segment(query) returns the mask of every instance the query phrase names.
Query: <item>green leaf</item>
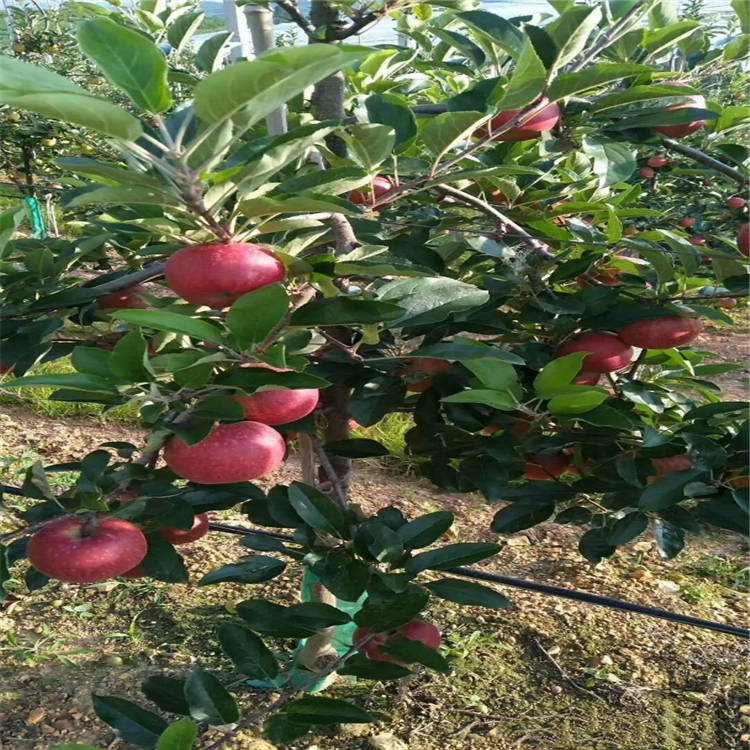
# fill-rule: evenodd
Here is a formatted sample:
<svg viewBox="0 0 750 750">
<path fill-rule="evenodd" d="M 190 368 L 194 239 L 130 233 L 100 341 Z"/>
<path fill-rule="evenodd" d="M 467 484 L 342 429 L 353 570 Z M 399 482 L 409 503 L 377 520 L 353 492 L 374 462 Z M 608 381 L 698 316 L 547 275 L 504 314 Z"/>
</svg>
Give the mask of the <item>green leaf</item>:
<svg viewBox="0 0 750 750">
<path fill-rule="evenodd" d="M 370 601 L 369 596 L 361 609 L 354 615 L 354 621 L 358 626 L 367 628 L 374 632 L 385 632 L 399 627 L 411 621 L 422 611 L 429 601 L 429 595 L 420 589 L 413 587 L 401 594 L 395 594 L 390 598 L 379 598 L 375 601 Z"/>
<path fill-rule="evenodd" d="M 98 18 L 84 21 L 78 26 L 78 42 L 84 54 L 96 63 L 106 77 L 126 94 L 138 108 L 151 113 L 162 113 L 171 107 L 172 100 L 167 81 L 167 62 L 165 56 L 151 40 L 139 32 L 128 28 L 108 18 Z"/>
<path fill-rule="evenodd" d="M 314 563 L 310 567 L 313 573 L 319 578 L 326 588 L 338 598 L 350 602 L 357 601 L 364 592 L 370 579 L 370 566 L 363 561 L 352 558 L 347 552 L 336 550 L 329 552 L 320 560 Z"/>
<path fill-rule="evenodd" d="M 226 316 L 226 322 L 231 332 L 245 345 L 262 341 L 281 321 L 288 310 L 290 299 L 282 284 L 271 284 L 245 294 L 236 301 L 230 308 Z"/>
<path fill-rule="evenodd" d="M 518 402 L 508 393 L 504 391 L 480 389 L 471 389 L 459 392 L 443 398 L 443 403 L 473 403 L 484 404 L 493 408 L 505 411 L 512 411 L 518 409 Z"/>
<path fill-rule="evenodd" d="M 0 213 L 0 260 L 4 259 L 13 250 L 11 245 L 9 252 L 5 252 L 9 242 L 22 222 L 26 215 L 26 204 L 20 204 L 20 205 L 12 207 Z"/>
<path fill-rule="evenodd" d="M 418 325 L 424 325 L 442 321 L 452 314 L 464 311 L 484 304 L 489 298 L 489 292 L 479 289 L 475 285 L 448 278 L 424 278 L 397 280 L 385 284 L 379 291 L 379 300 L 396 303 L 401 309 L 401 315 L 395 320 L 389 317 L 388 328 Z"/>
<path fill-rule="evenodd" d="M 608 542 L 612 545 L 617 547 L 626 545 L 642 533 L 648 526 L 648 518 L 645 513 L 638 511 L 634 511 L 627 514 L 615 522 L 609 531 Z"/>
<path fill-rule="evenodd" d="M 593 170 L 598 177 L 600 188 L 608 187 L 616 183 L 626 181 L 634 174 L 637 164 L 633 147 L 624 142 L 611 139 L 600 135 L 595 136 L 586 136 L 583 140 L 583 152 L 594 159 Z"/>
<path fill-rule="evenodd" d="M 195 670 L 188 677 L 185 683 L 184 690 L 185 697 L 190 707 L 191 716 L 198 721 L 204 721 L 209 724 L 220 725 L 227 724 L 237 721 L 239 717 L 239 713 L 235 700 L 223 686 L 215 676 L 202 670 Z"/>
<path fill-rule="evenodd" d="M 287 745 L 295 740 L 305 736 L 310 732 L 310 724 L 296 721 L 294 715 L 289 715 L 282 713 L 278 713 L 267 718 L 263 725 L 263 736 L 269 739 L 275 745 Z"/>
<path fill-rule="evenodd" d="M 743 0 L 731 0 L 730 4 L 736 15 L 739 21 L 741 29 L 744 34 L 750 33 L 750 6 Z"/>
<path fill-rule="evenodd" d="M 404 567 L 408 573 L 417 573 L 427 570 L 444 570 L 458 566 L 469 565 L 492 556 L 500 550 L 502 546 L 492 543 L 458 543 L 421 553 L 408 560 Z"/>
<path fill-rule="evenodd" d="M 294 701 L 286 706 L 283 712 L 292 715 L 296 722 L 312 724 L 355 723 L 367 723 L 375 721 L 374 717 L 362 709 L 355 705 L 343 700 L 319 696 L 305 696 Z"/>
<path fill-rule="evenodd" d="M 629 64 L 599 63 L 589 67 L 584 71 L 577 73 L 566 73 L 558 75 L 552 82 L 547 93 L 550 100 L 555 101 L 603 86 L 612 82 L 651 72 L 651 68 L 645 65 Z"/>
<path fill-rule="evenodd" d="M 63 388 L 71 390 L 96 392 L 98 393 L 119 394 L 113 383 L 99 376 L 81 373 L 64 373 L 58 374 L 50 373 L 42 375 L 22 377 L 3 383 L 3 388 L 8 389 L 26 387 L 48 387 Z"/>
<path fill-rule="evenodd" d="M 653 525 L 653 533 L 661 556 L 665 559 L 672 559 L 680 553 L 684 546 L 684 530 L 678 526 L 673 525 L 663 520 L 657 519 Z"/>
<path fill-rule="evenodd" d="M 357 300 L 344 297 L 332 297 L 332 298 L 312 300 L 294 312 L 291 318 L 291 325 L 304 327 L 321 326 L 365 324 L 372 324 L 399 319 L 403 316 L 403 310 L 398 305 L 374 300 Z"/>
<path fill-rule="evenodd" d="M 115 697 L 92 694 L 93 709 L 98 718 L 110 726 L 118 737 L 127 742 L 146 747 L 154 747 L 160 736 L 168 727 L 167 722 L 159 716 L 127 700 Z"/>
<path fill-rule="evenodd" d="M 748 402 L 718 402 L 720 403 L 706 404 L 693 408 L 685 414 L 684 421 L 693 421 L 697 419 L 707 419 L 722 414 L 736 412 L 748 412 Z M 8 388 L 8 385 L 3 386 Z"/>
<path fill-rule="evenodd" d="M 390 451 L 382 444 L 375 440 L 363 438 L 353 438 L 349 439 L 332 442 L 325 445 L 326 452 L 335 455 L 353 459 L 382 456 L 389 455 Z"/>
<path fill-rule="evenodd" d="M 444 657 L 436 650 L 419 641 L 401 637 L 390 639 L 377 650 L 394 657 L 400 662 L 411 663 L 417 662 L 437 671 L 446 674 L 450 672 L 450 668 Z"/>
<path fill-rule="evenodd" d="M 178 53 L 189 43 L 193 35 L 197 32 L 205 17 L 205 13 L 198 11 L 194 11 L 183 15 L 173 22 L 169 24 L 167 31 L 167 40 Z"/>
<path fill-rule="evenodd" d="M 498 360 L 508 363 L 521 365 L 525 364 L 524 360 L 516 355 L 498 348 L 484 345 L 472 345 L 446 342 L 422 347 L 409 354 L 409 358 L 417 358 L 424 357 L 451 360 L 457 360 L 463 363 L 476 360 L 487 360 L 476 365 L 476 370 L 474 364 L 465 365 L 481 379 L 479 372 L 485 372 L 489 368 L 496 368 L 503 373 L 502 377 L 510 379 L 509 371 L 503 366 L 497 364 Z"/>
<path fill-rule="evenodd" d="M 675 504 L 685 499 L 685 486 L 704 473 L 699 470 L 688 469 L 670 473 L 659 478 L 644 490 L 639 500 L 638 507 L 644 511 L 658 511 Z"/>
<path fill-rule="evenodd" d="M 346 215 L 360 215 L 361 211 L 353 204 L 344 199 L 333 196 L 317 196 L 313 194 L 294 197 L 273 198 L 269 197 L 258 197 L 242 201 L 236 210 L 247 218 L 286 213 L 337 212 Z"/>
<path fill-rule="evenodd" d="M 186 718 L 178 721 L 172 724 L 163 732 L 158 741 L 156 746 L 156 750 L 192 750 L 197 737 L 197 727 L 195 723 Z"/>
<path fill-rule="evenodd" d="M 700 502 L 697 506 L 697 514 L 701 521 L 721 528 L 728 529 L 744 536 L 748 536 L 748 514 L 730 497 Z"/>
<path fill-rule="evenodd" d="M 458 19 L 466 24 L 486 42 L 490 43 L 493 48 L 493 56 L 497 57 L 497 50 L 501 51 L 516 59 L 521 52 L 524 41 L 524 36 L 517 26 L 499 15 L 483 10 L 472 10 L 454 14 Z"/>
<path fill-rule="evenodd" d="M 206 321 L 171 312 L 151 310 L 131 310 L 116 310 L 110 315 L 117 320 L 149 328 L 171 332 L 188 336 L 216 344 L 224 344 L 222 332 L 214 325 Z"/>
<path fill-rule="evenodd" d="M 118 341 L 108 360 L 108 366 L 115 375 L 132 382 L 147 382 L 154 377 L 145 364 L 148 344 L 140 331 L 136 330 L 128 333 Z"/>
<path fill-rule="evenodd" d="M 509 607 L 513 603 L 503 595 L 488 587 L 473 582 L 450 578 L 445 578 L 425 584 L 426 588 L 435 595 L 443 599 L 463 605 L 480 606 L 495 609 Z"/>
<path fill-rule="evenodd" d="M 486 118 L 485 114 L 474 112 L 447 112 L 430 119 L 421 131 L 420 136 L 425 147 L 435 158 L 436 162 L 440 160 L 446 152 L 456 145 L 469 139 L 471 135 L 477 128 L 480 121 Z"/>
<path fill-rule="evenodd" d="M 513 534 L 544 522 L 553 515 L 555 508 L 554 503 L 545 503 L 540 505 L 539 503 L 518 501 L 503 508 L 495 514 L 491 526 L 493 532 L 504 534 Z"/>
<path fill-rule="evenodd" d="M 0 59 L 0 104 L 4 104 L 64 122 L 83 126 L 112 137 L 130 141 L 136 141 L 143 132 L 141 124 L 133 115 L 109 102 L 92 96 L 69 80 L 53 72 L 3 55 Z"/>
<path fill-rule="evenodd" d="M 524 42 L 521 52 L 516 63 L 509 83 L 502 98 L 497 105 L 497 110 L 502 112 L 522 108 L 534 102 L 542 92 L 547 82 L 548 73 L 542 61 L 537 53 L 531 40 L 527 38 Z"/>
<path fill-rule="evenodd" d="M 365 101 L 369 122 L 378 123 L 390 126 L 395 134 L 395 142 L 396 152 L 400 151 L 399 147 L 410 142 L 417 135 L 417 128 L 416 119 L 408 104 L 408 100 L 404 97 L 391 93 L 370 95 Z"/>
<path fill-rule="evenodd" d="M 68 193 L 62 200 L 62 206 L 69 209 L 82 206 L 96 204 L 108 204 L 112 205 L 131 204 L 157 205 L 172 207 L 182 207 L 182 201 L 176 194 L 170 193 L 165 190 L 134 184 L 136 185 L 100 186 L 93 186 L 80 192 Z"/>
<path fill-rule="evenodd" d="M 676 23 L 670 24 L 662 28 L 646 30 L 642 45 L 647 54 L 647 58 L 654 60 L 666 52 L 673 50 L 677 42 L 692 35 L 701 25 L 698 21 L 692 20 L 683 20 Z"/>
<path fill-rule="evenodd" d="M 141 685 L 141 690 L 146 698 L 156 704 L 161 710 L 185 716 L 189 715 L 190 711 L 188 704 L 184 696 L 184 679 L 173 678 L 160 674 L 156 674 L 147 678 Z"/>
<path fill-rule="evenodd" d="M 598 406 L 608 398 L 608 394 L 602 389 L 579 386 L 575 388 L 580 392 L 555 396 L 549 401 L 548 407 L 550 412 L 557 416 L 581 414 L 591 410 Z"/>
<path fill-rule="evenodd" d="M 256 634 L 241 626 L 229 623 L 221 625 L 218 631 L 218 636 L 220 644 L 225 653 L 229 656 L 238 672 L 252 679 L 272 680 L 279 674 L 279 666 L 273 654 Z"/>
<path fill-rule="evenodd" d="M 298 482 L 293 482 L 288 489 L 289 501 L 294 509 L 302 519 L 314 529 L 325 532 L 341 539 L 344 529 L 344 517 L 342 511 L 335 502 L 318 490 L 308 485 Z"/>
<path fill-rule="evenodd" d="M 580 421 L 599 426 L 609 427 L 627 432 L 631 432 L 635 429 L 637 422 L 636 417 L 630 415 L 630 414 L 605 405 L 601 405 L 579 415 L 577 415 Z"/>
<path fill-rule="evenodd" d="M 210 73 L 212 73 L 222 66 L 223 58 L 223 53 L 225 45 L 232 35 L 231 30 L 213 35 L 202 44 L 196 54 L 195 63 L 199 70 Z"/>
<path fill-rule="evenodd" d="M 158 533 L 147 534 L 148 548 L 147 554 L 141 562 L 140 566 L 146 575 L 157 580 L 173 583 L 186 583 L 189 579 L 187 569 L 183 557 L 175 550 L 173 545 Z"/>
<path fill-rule="evenodd" d="M 559 68 L 570 62 L 581 52 L 585 49 L 592 31 L 597 28 L 602 18 L 601 8 L 586 6 L 577 6 L 561 14 L 560 19 L 548 26 L 547 30 L 551 35 L 559 50 L 555 64 L 555 68 Z"/>
<path fill-rule="evenodd" d="M 372 123 L 349 126 L 349 132 L 344 138 L 353 153 L 352 154 L 366 170 L 373 171 L 381 164 L 392 156 L 395 143 L 395 131 L 388 125 Z"/>
<path fill-rule="evenodd" d="M 585 559 L 595 564 L 599 563 L 604 558 L 609 557 L 616 552 L 616 547 L 609 542 L 608 535 L 608 530 L 604 528 L 593 528 L 586 532 L 579 540 L 578 549 Z"/>
<path fill-rule="evenodd" d="M 396 532 L 399 539 L 405 546 L 414 549 L 425 547 L 435 542 L 452 526 L 454 519 L 453 514 L 447 511 L 436 511 L 417 518 L 400 527 Z"/>
<path fill-rule="evenodd" d="M 401 679 L 411 674 L 411 671 L 400 665 L 383 661 L 372 660 L 362 654 L 356 654 L 345 662 L 344 666 L 337 670 L 337 674 L 344 676 L 352 676 L 360 678 L 381 681 L 379 680 Z"/>
<path fill-rule="evenodd" d="M 435 26 L 430 26 L 430 33 L 440 39 L 448 45 L 452 46 L 478 68 L 482 66 L 486 60 L 486 56 L 482 49 L 468 37 L 453 31 Z"/>
<path fill-rule="evenodd" d="M 580 371 L 583 360 L 586 356 L 585 352 L 577 352 L 554 359 L 543 368 L 535 379 L 533 384 L 537 395 L 543 398 L 548 398 L 555 395 L 570 385 L 575 377 Z"/>
<path fill-rule="evenodd" d="M 480 381 L 486 388 L 497 391 L 506 390 L 512 391 L 515 396 L 521 398 L 518 382 L 518 376 L 514 367 L 509 363 L 492 359 L 478 359 L 463 363 Z"/>
<path fill-rule="evenodd" d="M 201 81 L 194 89 L 194 105 L 196 113 L 204 122 L 211 123 L 219 122 L 242 111 L 244 127 L 251 127 L 271 112 L 319 81 L 364 57 L 370 52 L 369 48 L 346 45 L 315 44 L 301 47 L 287 47 L 271 50 L 256 60 L 237 62 Z"/>
<path fill-rule="evenodd" d="M 221 567 L 206 574 L 198 582 L 199 587 L 223 582 L 244 583 L 258 583 L 270 580 L 281 574 L 287 566 L 283 561 L 268 556 L 258 555 L 252 555 L 244 558 L 238 563 Z"/>
</svg>

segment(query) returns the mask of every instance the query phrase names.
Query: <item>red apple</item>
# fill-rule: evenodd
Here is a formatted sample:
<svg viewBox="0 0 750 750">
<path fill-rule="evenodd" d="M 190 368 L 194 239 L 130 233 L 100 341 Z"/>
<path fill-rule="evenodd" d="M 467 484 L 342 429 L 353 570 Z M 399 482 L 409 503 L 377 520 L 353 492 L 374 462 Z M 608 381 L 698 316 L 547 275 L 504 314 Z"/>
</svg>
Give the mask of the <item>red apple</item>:
<svg viewBox="0 0 750 750">
<path fill-rule="evenodd" d="M 737 246 L 740 253 L 746 257 L 750 256 L 750 224 L 746 223 L 741 226 L 737 238 Z"/>
<path fill-rule="evenodd" d="M 644 167 L 638 170 L 638 175 L 642 178 L 652 178 L 656 173 L 652 168 L 648 167 Z"/>
<path fill-rule="evenodd" d="M 319 402 L 319 391 L 315 389 L 271 389 L 259 391 L 248 396 L 233 396 L 234 400 L 238 401 L 245 409 L 245 419 L 269 425 L 285 424 L 299 420 L 313 412 Z"/>
<path fill-rule="evenodd" d="M 421 393 L 427 390 L 431 387 L 432 383 L 432 377 L 427 377 L 421 380 L 412 382 L 407 382 L 406 387 L 406 391 L 416 393 Z"/>
<path fill-rule="evenodd" d="M 207 534 L 209 529 L 209 519 L 207 513 L 202 513 L 194 516 L 193 524 L 189 530 L 183 530 L 171 527 L 162 527 L 157 531 L 161 536 L 174 545 L 186 544 L 201 538 Z"/>
<path fill-rule="evenodd" d="M 353 203 L 360 205 L 372 205 L 376 203 L 380 203 L 380 199 L 398 185 L 393 179 L 386 176 L 375 176 L 370 186 L 351 191 L 348 195 L 348 200 Z M 381 205 L 385 205 L 384 201 Z"/>
<path fill-rule="evenodd" d="M 663 167 L 669 164 L 669 160 L 665 156 L 661 155 L 654 155 L 648 159 L 647 163 L 649 167 L 659 168 Z"/>
<path fill-rule="evenodd" d="M 652 459 L 652 464 L 656 472 L 656 476 L 659 477 L 675 472 L 694 468 L 687 455 L 681 454 L 672 456 L 663 458 L 656 458 Z"/>
<path fill-rule="evenodd" d="M 558 124 L 560 117 L 560 110 L 557 103 L 549 104 L 532 116 L 527 115 L 525 120 L 518 125 L 496 136 L 491 133 L 514 119 L 522 110 L 518 109 L 501 112 L 494 116 L 491 121 L 474 132 L 474 137 L 483 137 L 487 135 L 492 135 L 491 140 L 506 141 L 524 141 L 539 138 L 542 132 L 549 131 Z M 543 100 L 540 104 L 547 101 Z"/>
<path fill-rule="evenodd" d="M 573 379 L 572 383 L 575 385 L 584 385 L 593 386 L 598 384 L 602 373 L 594 372 L 590 372 L 582 371 Z"/>
<path fill-rule="evenodd" d="M 688 242 L 693 245 L 698 247 L 706 245 L 708 241 L 706 237 L 700 235 L 696 235 L 688 238 Z"/>
<path fill-rule="evenodd" d="M 446 372 L 451 368 L 451 362 L 446 360 L 433 358 L 421 357 L 410 360 L 407 369 L 411 372 L 423 372 L 433 374 L 438 374 Z"/>
<path fill-rule="evenodd" d="M 168 258 L 165 268 L 165 276 L 168 286 L 181 297 L 191 303 L 221 309 L 230 306 L 245 293 L 283 280 L 285 276 L 285 267 L 272 252 L 258 245 L 241 243 L 220 244 L 191 246 L 178 251 Z"/>
<path fill-rule="evenodd" d="M 267 425 L 256 422 L 244 421 L 235 423 L 217 425 L 204 440 L 190 446 L 177 436 L 170 438 L 164 449 L 164 461 L 178 476 L 200 484 L 222 484 L 248 481 L 267 475 L 279 467 L 283 461 L 287 445 L 280 433 Z"/>
<path fill-rule="evenodd" d="M 683 316 L 670 314 L 665 316 L 638 320 L 632 322 L 617 332 L 621 340 L 630 345 L 644 349 L 667 349 L 691 343 L 701 333 L 703 326 L 701 320 L 695 314 Z M 689 308 L 685 307 L 685 312 L 694 313 Z"/>
<path fill-rule="evenodd" d="M 13 372 L 12 371 L 12 367 L 11 367 L 0 362 L 0 375 L 2 375 Z"/>
<path fill-rule="evenodd" d="M 728 208 L 732 209 L 732 210 L 740 208 L 745 205 L 745 199 L 739 196 L 734 196 L 727 199 L 727 204 Z"/>
<path fill-rule="evenodd" d="M 140 295 L 147 293 L 147 289 L 141 285 L 136 285 L 131 287 L 102 296 L 98 300 L 99 310 L 106 310 L 129 309 L 144 309 L 149 307 Z"/>
<path fill-rule="evenodd" d="M 516 435 L 523 435 L 529 433 L 534 429 L 532 425 L 535 420 L 534 416 L 527 414 L 519 413 L 517 421 L 512 425 L 512 432 Z"/>
<path fill-rule="evenodd" d="M 694 226 L 697 222 L 696 218 L 690 217 L 683 217 L 678 221 L 678 225 L 683 228 L 688 228 Z"/>
<path fill-rule="evenodd" d="M 705 120 L 697 120 L 687 123 L 655 127 L 655 131 L 671 138 L 679 138 L 687 136 L 695 132 L 705 124 Z M 688 101 L 683 103 L 666 106 L 665 111 L 672 111 L 687 108 L 695 108 L 706 109 L 706 101 L 704 97 L 700 95 L 690 95 Z M 677 81 L 669 81 L 667 82 L 660 82 L 661 85 L 682 86 L 688 86 L 689 84 Z"/>
<path fill-rule="evenodd" d="M 120 518 L 103 516 L 90 516 L 85 519 L 79 516 L 66 516 L 43 527 L 32 536 L 27 549 L 29 561 L 37 570 L 53 579 L 74 583 L 95 583 L 116 577 L 136 566 L 145 557 L 147 550 L 147 541 L 141 530 L 130 522 Z"/>
<path fill-rule="evenodd" d="M 415 620 L 394 630 L 375 634 L 360 650 L 370 659 L 399 663 L 395 658 L 380 652 L 379 648 L 390 641 L 399 638 L 403 638 L 420 642 L 433 649 L 438 649 L 441 644 L 441 635 L 437 627 L 431 623 L 420 620 Z M 358 643 L 371 634 L 371 629 L 360 627 L 355 630 L 353 637 L 353 644 Z"/>
<path fill-rule="evenodd" d="M 146 573 L 143 570 L 140 564 L 127 571 L 123 573 L 119 574 L 119 577 L 130 578 L 141 578 L 146 577 Z"/>
<path fill-rule="evenodd" d="M 737 299 L 733 298 L 719 298 L 718 301 L 718 306 L 724 309 L 732 309 L 736 307 L 738 303 Z"/>
<path fill-rule="evenodd" d="M 561 454 L 546 456 L 534 456 L 529 458 L 525 465 L 525 469 L 524 478 L 531 480 L 547 480 L 558 477 L 566 473 L 579 474 L 578 470 L 574 465 L 570 464 L 566 456 Z"/>
<path fill-rule="evenodd" d="M 634 355 L 632 348 L 621 340 L 616 334 L 604 331 L 591 331 L 577 336 L 559 346 L 556 351 L 556 356 L 560 357 L 576 352 L 590 352 L 583 360 L 582 370 L 591 373 L 611 372 L 622 369 L 632 362 Z"/>
<path fill-rule="evenodd" d="M 619 269 L 607 266 L 601 266 L 590 270 L 587 275 L 600 284 L 608 286 L 613 286 L 620 283 L 619 274 L 622 273 Z M 575 281 L 580 288 L 588 288 L 593 285 L 583 277 L 578 277 Z"/>
</svg>

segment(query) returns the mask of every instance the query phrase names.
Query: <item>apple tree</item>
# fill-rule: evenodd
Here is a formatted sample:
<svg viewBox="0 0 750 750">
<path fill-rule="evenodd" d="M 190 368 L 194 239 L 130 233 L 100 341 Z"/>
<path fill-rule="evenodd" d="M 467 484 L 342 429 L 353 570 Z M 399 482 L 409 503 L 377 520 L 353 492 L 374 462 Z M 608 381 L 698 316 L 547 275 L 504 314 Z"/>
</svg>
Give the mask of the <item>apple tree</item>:
<svg viewBox="0 0 750 750">
<path fill-rule="evenodd" d="M 711 179 L 725 195 L 711 209 L 747 188 L 746 106 L 714 100 L 702 80 L 734 75 L 749 32 L 742 8 L 740 33 L 716 53 L 699 22 L 677 18 L 666 2 L 553 3 L 557 15 L 504 19 L 483 11 L 390 3 L 372 12 L 316 2 L 309 20 L 292 4 L 279 1 L 311 41 L 176 82 L 170 57 L 126 15 L 101 13 L 77 26 L 77 44 L 96 71 L 132 103 L 132 112 L 45 68 L 3 57 L 0 102 L 105 137 L 113 157 L 61 159 L 79 185 L 63 194 L 62 208 L 76 212 L 75 236 L 45 241 L 12 237 L 17 211 L 2 214 L 2 354 L 6 389 L 54 387 L 53 399 L 115 406 L 135 402 L 148 433 L 144 445 L 108 442 L 73 465 L 29 467 L 19 492 L 30 501 L 19 528 L 4 535 L 3 578 L 8 586 L 44 587 L 52 579 L 84 584 L 122 575 L 188 583 L 179 547 L 208 533 L 210 512 L 239 508 L 255 529 L 241 538 L 249 554 L 204 576 L 197 584 L 266 582 L 282 574 L 288 561 L 304 566 L 307 600 L 288 606 L 250 596 L 238 606 L 236 622 L 218 627 L 217 640 L 240 674 L 286 686 L 273 706 L 244 717 L 218 677 L 199 668 L 183 680 L 154 678 L 143 693 L 162 710 L 186 716 L 175 723 L 121 698 L 96 695 L 95 710 L 125 740 L 148 747 L 191 747 L 199 724 L 260 725 L 274 743 L 290 743 L 317 725 L 371 720 L 352 702 L 298 693 L 323 687 L 334 674 L 397 680 L 414 664 L 447 671 L 436 627 L 420 618 L 432 596 L 464 604 L 503 608 L 508 599 L 451 571 L 491 558 L 500 547 L 492 542 L 444 543 L 453 516 L 444 510 L 408 519 L 393 506 L 369 515 L 348 500 L 351 462 L 388 453 L 377 441 L 349 436 L 349 421 L 368 427 L 395 411 L 412 415 L 406 447 L 438 490 L 478 495 L 499 506 L 490 530 L 499 537 L 546 522 L 579 526 L 581 556 L 596 564 L 643 533 L 653 534 L 665 559 L 679 554 L 688 536 L 709 527 L 747 532 L 747 403 L 724 400 L 711 378 L 741 366 L 712 363 L 698 338 L 706 322 L 732 323 L 720 302 L 747 296 L 747 217 L 738 201 L 704 247 L 690 241 L 692 227 L 676 222 L 677 198 L 665 214 L 654 177 L 637 174 L 653 157 L 677 197 L 680 180 Z M 370 49 L 344 42 L 389 10 L 414 46 Z M 302 480 L 264 490 L 254 483 L 280 466 L 296 433 Z M 294 675 L 286 675 L 263 635 L 303 641 Z M 35 375 L 34 364 L 68 356 L 75 372 Z M 268 133 L 263 118 L 286 104 L 290 130 Z M 56 488 L 54 473 L 77 471 L 76 481 Z"/>
</svg>

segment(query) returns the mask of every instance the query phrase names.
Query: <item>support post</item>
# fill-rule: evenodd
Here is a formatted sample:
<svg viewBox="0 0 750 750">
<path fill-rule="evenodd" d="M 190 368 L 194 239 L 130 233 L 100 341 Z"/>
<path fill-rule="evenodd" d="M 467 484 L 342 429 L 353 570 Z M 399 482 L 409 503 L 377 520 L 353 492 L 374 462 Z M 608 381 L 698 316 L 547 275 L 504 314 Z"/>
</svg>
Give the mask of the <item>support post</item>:
<svg viewBox="0 0 750 750">
<path fill-rule="evenodd" d="M 233 33 L 229 41 L 234 45 L 229 53 L 229 59 L 232 61 L 242 58 L 249 59 L 252 57 L 252 47 L 251 38 L 245 14 L 241 8 L 237 6 L 234 0 L 223 0 L 224 15 L 228 29 Z"/>
</svg>

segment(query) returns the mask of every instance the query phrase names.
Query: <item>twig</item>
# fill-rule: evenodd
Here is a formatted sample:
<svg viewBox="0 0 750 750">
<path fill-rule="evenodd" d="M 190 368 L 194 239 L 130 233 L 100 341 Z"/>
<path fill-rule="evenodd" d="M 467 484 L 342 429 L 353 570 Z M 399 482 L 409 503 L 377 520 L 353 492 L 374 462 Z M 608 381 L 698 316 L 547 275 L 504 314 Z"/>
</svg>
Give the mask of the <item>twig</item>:
<svg viewBox="0 0 750 750">
<path fill-rule="evenodd" d="M 87 289 L 91 288 L 108 293 L 121 290 L 159 277 L 163 275 L 165 265 L 166 261 L 160 261 L 149 264 L 140 270 L 94 287 L 86 286 Z"/>
<path fill-rule="evenodd" d="M 746 186 L 750 185 L 750 178 L 739 171 L 730 166 L 725 164 L 720 161 L 697 149 L 687 146 L 667 137 L 662 135 L 660 138 L 662 143 L 666 148 L 713 169 L 721 173 L 735 181 L 741 185 Z"/>
<path fill-rule="evenodd" d="M 383 17 L 396 8 L 400 4 L 399 0 L 396 0 L 391 2 L 387 2 L 380 8 L 353 19 L 351 24 L 342 28 L 329 27 L 326 31 L 325 41 L 341 41 L 356 35 L 367 26 L 378 21 Z"/>
<path fill-rule="evenodd" d="M 299 10 L 296 3 L 291 0 L 274 0 L 275 4 L 280 8 L 285 11 L 294 23 L 303 31 L 308 35 L 308 38 L 313 39 L 316 34 L 316 28 Z"/>
<path fill-rule="evenodd" d="M 553 665 L 557 670 L 562 678 L 568 682 L 572 686 L 576 689 L 604 703 L 607 703 L 602 697 L 580 685 L 570 678 L 561 666 L 547 650 L 543 647 L 538 639 L 534 638 L 534 643 L 544 655 Z"/>
<path fill-rule="evenodd" d="M 231 242 L 232 236 L 226 227 L 222 226 L 210 212 L 205 205 L 202 195 L 200 192 L 202 188 L 198 185 L 191 185 L 182 192 L 181 196 L 186 206 L 200 216 L 204 221 L 207 227 L 223 242 Z"/>
<path fill-rule="evenodd" d="M 340 341 L 326 332 L 324 328 L 316 328 L 317 332 L 325 338 L 330 343 L 334 346 L 346 352 L 348 356 L 357 361 L 364 361 L 363 357 L 357 353 L 356 348 L 345 344 Z"/>
<path fill-rule="evenodd" d="M 23 536 L 29 535 L 55 521 L 59 520 L 59 516 L 58 516 L 31 524 L 25 526 L 12 532 L 5 533 L 0 535 L 0 543 L 4 543 Z"/>
<path fill-rule="evenodd" d="M 349 509 L 346 493 L 337 475 L 323 446 L 317 438 L 313 437 L 312 440 L 313 449 L 331 485 L 336 500 L 343 511 L 347 511 Z"/>
<path fill-rule="evenodd" d="M 313 287 L 307 287 L 302 289 L 282 319 L 270 332 L 265 339 L 256 346 L 254 353 L 259 354 L 263 354 L 280 336 L 284 331 L 289 323 L 292 313 L 300 307 L 307 303 L 318 291 Z"/>
<path fill-rule="evenodd" d="M 357 240 L 352 227 L 349 221 L 343 214 L 330 214 L 329 221 L 332 231 L 336 239 L 336 245 L 334 254 L 337 258 L 348 254 L 363 245 Z"/>
</svg>

